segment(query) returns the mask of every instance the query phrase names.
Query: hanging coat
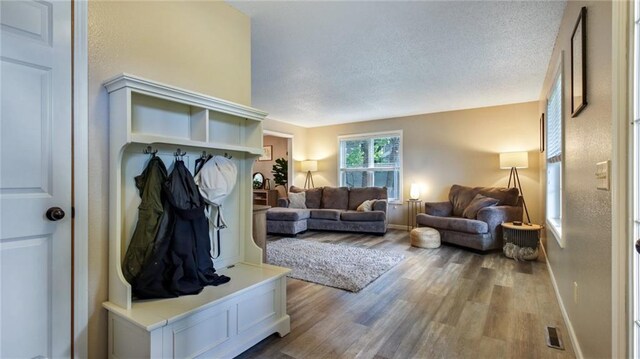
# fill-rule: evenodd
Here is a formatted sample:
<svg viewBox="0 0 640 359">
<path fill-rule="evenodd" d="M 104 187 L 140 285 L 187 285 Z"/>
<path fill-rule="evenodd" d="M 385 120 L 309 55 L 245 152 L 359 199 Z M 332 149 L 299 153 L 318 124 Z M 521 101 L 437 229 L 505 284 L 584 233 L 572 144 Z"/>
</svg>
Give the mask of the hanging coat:
<svg viewBox="0 0 640 359">
<path fill-rule="evenodd" d="M 192 176 L 182 161 L 176 161 L 173 169 L 163 187 L 168 223 L 165 230 L 159 231 L 154 254 L 153 261 L 146 266 L 138 281 L 141 285 L 137 287 L 135 293 L 138 298 L 160 298 L 199 293 L 206 285 L 218 285 L 228 282 L 230 278 L 216 274 L 210 254 L 211 249 L 208 222 L 204 212 L 205 208 L 205 203 L 198 190 Z"/>
<path fill-rule="evenodd" d="M 220 229 L 226 228 L 226 224 L 222 215 L 222 205 L 225 198 L 230 194 L 234 187 L 237 180 L 237 167 L 230 159 L 223 156 L 214 156 L 205 163 L 197 173 L 195 177 L 195 181 L 205 202 L 210 205 L 206 212 L 210 225 L 217 231 L 218 241 L 216 251 L 219 257 L 221 251 L 220 244 Z"/>
<path fill-rule="evenodd" d="M 141 198 L 141 202 L 138 208 L 138 221 L 123 261 L 122 268 L 123 274 L 125 278 L 130 284 L 135 285 L 136 278 L 153 253 L 154 244 L 164 212 L 162 200 L 162 187 L 167 177 L 167 170 L 162 160 L 158 157 L 153 156 L 149 161 L 141 175 L 135 177 L 135 184 L 139 192 Z"/>
<path fill-rule="evenodd" d="M 171 249 L 174 268 L 171 280 L 172 289 L 176 292 L 182 294 L 190 294 L 195 287 L 213 284 L 221 284 L 229 281 L 228 277 L 219 277 L 215 272 L 210 254 L 211 250 L 208 223 L 204 213 L 205 203 L 199 192 L 192 176 L 182 161 L 176 161 L 174 168 L 166 183 L 165 189 L 168 200 L 175 214 L 175 218 Z"/>
</svg>

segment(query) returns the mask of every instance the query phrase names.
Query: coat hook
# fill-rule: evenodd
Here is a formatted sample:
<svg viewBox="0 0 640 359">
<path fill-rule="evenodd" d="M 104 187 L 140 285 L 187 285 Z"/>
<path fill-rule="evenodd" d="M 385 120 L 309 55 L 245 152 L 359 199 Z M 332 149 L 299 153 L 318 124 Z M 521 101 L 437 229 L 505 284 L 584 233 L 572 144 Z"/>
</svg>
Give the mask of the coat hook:
<svg viewBox="0 0 640 359">
<path fill-rule="evenodd" d="M 232 159 L 232 156 L 225 152 L 224 155 L 224 157 L 228 159 Z"/>
<path fill-rule="evenodd" d="M 174 155 L 177 159 L 179 157 L 181 160 L 183 156 L 186 155 L 186 152 L 181 152 L 183 151 L 179 148 L 177 148 L 177 150 L 174 154 Z"/>
<path fill-rule="evenodd" d="M 206 151 L 202 151 L 201 159 L 202 157 L 202 159 L 206 159 L 208 156 L 207 152 Z"/>
<path fill-rule="evenodd" d="M 157 149 L 153 150 L 152 146 L 148 145 L 143 151 L 144 154 L 151 154 L 154 158 L 158 151 Z"/>
</svg>

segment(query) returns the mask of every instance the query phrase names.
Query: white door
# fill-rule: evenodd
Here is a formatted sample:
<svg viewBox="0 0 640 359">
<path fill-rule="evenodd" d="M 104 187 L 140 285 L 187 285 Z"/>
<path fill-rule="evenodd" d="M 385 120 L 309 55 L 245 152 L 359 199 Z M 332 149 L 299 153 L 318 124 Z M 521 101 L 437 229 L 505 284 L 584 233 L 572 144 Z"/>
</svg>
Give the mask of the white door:
<svg viewBox="0 0 640 359">
<path fill-rule="evenodd" d="M 634 224 L 632 229 L 633 233 L 633 238 L 639 240 L 636 244 L 636 251 L 632 256 L 632 280 L 633 286 L 631 294 L 632 312 L 632 327 L 633 335 L 632 354 L 634 358 L 640 356 L 640 248 L 640 217 L 640 110 L 639 106 L 640 102 L 640 93 L 638 89 L 640 74 L 639 70 L 640 52 L 638 46 L 640 38 L 640 12 L 638 12 L 638 0 L 635 0 L 634 28 L 633 37 L 635 44 L 635 53 L 633 57 L 634 65 L 634 102 L 633 150 L 633 155 L 632 168 L 634 181 L 633 188 L 633 214 Z"/>
<path fill-rule="evenodd" d="M 71 356 L 71 112 L 71 3 L 66 1 L 1 0 L 0 8 L 0 253 L 0 358 L 67 357 Z M 59 207 L 48 220 L 46 215 L 48 208 Z"/>
</svg>

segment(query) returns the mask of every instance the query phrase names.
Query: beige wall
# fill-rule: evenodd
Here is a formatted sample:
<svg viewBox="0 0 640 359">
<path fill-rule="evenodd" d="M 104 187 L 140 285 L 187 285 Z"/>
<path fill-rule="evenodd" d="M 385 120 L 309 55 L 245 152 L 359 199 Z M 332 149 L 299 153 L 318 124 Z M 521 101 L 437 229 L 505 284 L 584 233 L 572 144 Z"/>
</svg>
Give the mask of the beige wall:
<svg viewBox="0 0 640 359">
<path fill-rule="evenodd" d="M 499 152 L 529 151 L 529 168 L 520 170 L 520 177 L 532 221 L 540 222 L 540 215 L 538 154 L 539 146 L 539 115 L 537 102 L 526 103 L 448 112 L 313 128 L 308 129 L 306 142 L 307 158 L 318 160 L 318 172 L 314 173 L 315 186 L 336 186 L 338 179 L 337 168 L 338 136 L 352 134 L 398 130 L 403 130 L 403 185 L 404 200 L 408 199 L 410 183 L 418 183 L 424 188 L 420 198 L 426 201 L 446 200 L 452 184 L 475 186 L 507 186 L 509 171 L 499 169 Z M 406 205 L 390 205 L 390 224 L 406 224 Z"/>
<path fill-rule="evenodd" d="M 569 1 L 561 25 L 543 88 L 539 105 L 540 111 L 545 111 L 546 99 L 560 55 L 564 50 L 563 82 L 564 142 L 563 158 L 564 168 L 563 219 L 563 235 L 566 242 L 565 248 L 561 248 L 548 230 L 546 245 L 549 260 L 564 305 L 579 342 L 580 347 L 585 357 L 609 357 L 611 352 L 611 197 L 608 191 L 597 190 L 594 175 L 596 163 L 610 159 L 612 150 L 611 91 L 611 3 L 602 1 Z M 571 36 L 582 5 L 587 7 L 587 90 L 588 106 L 575 118 L 571 118 L 570 101 L 570 66 Z M 578 284 L 578 303 L 574 302 L 573 290 L 574 282 Z M 545 183 L 544 160 L 542 164 L 542 183 Z"/>
<path fill-rule="evenodd" d="M 275 160 L 280 158 L 284 158 L 288 160 L 288 139 L 282 137 L 268 136 L 268 135 L 263 137 L 263 146 L 272 145 L 272 161 L 256 161 L 253 167 L 253 172 L 260 172 L 264 175 L 265 179 L 269 179 L 271 183 L 271 189 L 275 188 L 275 182 L 273 182 L 273 177 L 274 177 L 272 173 L 273 165 L 275 165 Z"/>
<path fill-rule="evenodd" d="M 113 194 L 108 193 L 108 137 L 109 127 L 107 94 L 102 85 L 103 81 L 120 73 L 125 72 L 247 105 L 251 104 L 251 62 L 250 19 L 223 2 L 129 2 L 103 1 L 89 2 L 89 135 L 90 147 L 89 186 L 90 190 L 89 229 L 89 358 L 103 358 L 107 356 L 107 313 L 100 305 L 108 296 L 108 197 Z"/>
</svg>

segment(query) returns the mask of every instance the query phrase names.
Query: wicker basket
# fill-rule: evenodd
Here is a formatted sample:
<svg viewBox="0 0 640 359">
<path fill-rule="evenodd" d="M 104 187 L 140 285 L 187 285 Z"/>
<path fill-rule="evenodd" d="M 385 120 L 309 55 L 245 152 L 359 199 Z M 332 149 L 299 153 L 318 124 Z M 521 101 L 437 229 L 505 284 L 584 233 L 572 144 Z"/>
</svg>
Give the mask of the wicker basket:
<svg viewBox="0 0 640 359">
<path fill-rule="evenodd" d="M 540 235 L 540 232 L 543 227 L 539 225 L 533 224 L 528 225 L 524 224 L 520 225 L 516 225 L 512 222 L 502 223 L 502 225 L 504 244 L 503 251 L 506 256 L 518 260 L 535 260 L 538 256 L 538 247 Z"/>
<path fill-rule="evenodd" d="M 538 230 L 516 230 L 508 228 L 503 228 L 503 233 L 504 243 L 512 243 L 520 247 L 538 248 L 539 239 L 540 235 Z"/>
</svg>

